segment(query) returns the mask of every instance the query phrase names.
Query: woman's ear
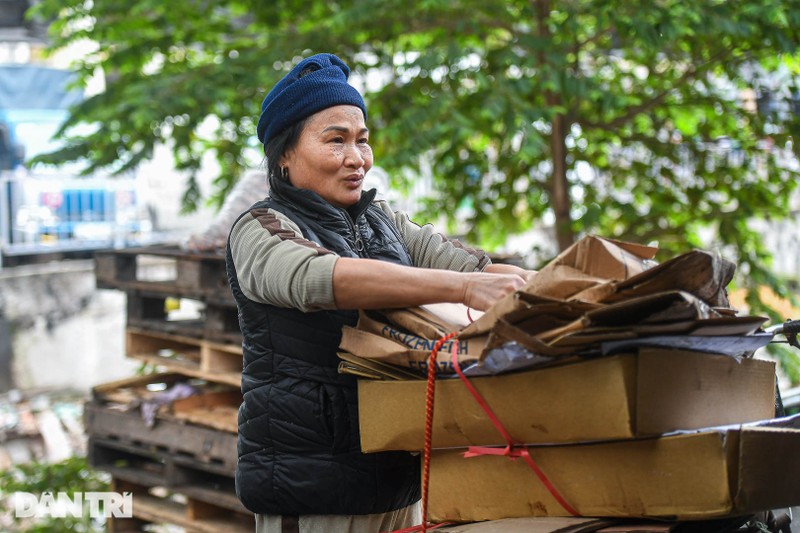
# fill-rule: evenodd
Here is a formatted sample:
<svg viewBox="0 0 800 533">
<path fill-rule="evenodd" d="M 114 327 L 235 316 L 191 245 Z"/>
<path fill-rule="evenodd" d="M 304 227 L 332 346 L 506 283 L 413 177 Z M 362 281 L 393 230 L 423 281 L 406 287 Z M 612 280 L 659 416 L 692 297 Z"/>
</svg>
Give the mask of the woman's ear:
<svg viewBox="0 0 800 533">
<path fill-rule="evenodd" d="M 293 150 L 287 150 L 282 155 L 279 160 L 279 166 L 282 168 L 287 168 L 290 164 L 293 157 Z"/>
</svg>

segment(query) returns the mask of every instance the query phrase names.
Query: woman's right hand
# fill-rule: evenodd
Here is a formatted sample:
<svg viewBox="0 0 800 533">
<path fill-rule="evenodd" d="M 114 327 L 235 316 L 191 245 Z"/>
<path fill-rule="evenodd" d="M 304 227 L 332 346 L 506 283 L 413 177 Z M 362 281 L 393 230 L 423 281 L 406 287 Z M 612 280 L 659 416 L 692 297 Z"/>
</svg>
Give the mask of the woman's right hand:
<svg viewBox="0 0 800 533">
<path fill-rule="evenodd" d="M 402 266 L 385 261 L 356 258 L 337 258 L 333 273 L 333 290 L 337 309 L 371 309 L 408 307 L 436 303 L 462 303 L 473 309 L 484 311 L 508 294 L 520 289 L 526 283 L 525 270 L 509 272 L 463 272 Z"/>
<path fill-rule="evenodd" d="M 522 287 L 526 282 L 525 278 L 517 274 L 507 274 L 478 272 L 478 273 L 466 273 L 467 279 L 465 285 L 462 303 L 471 308 L 482 311 L 486 311 L 495 303 L 507 295 L 514 292 Z"/>
</svg>

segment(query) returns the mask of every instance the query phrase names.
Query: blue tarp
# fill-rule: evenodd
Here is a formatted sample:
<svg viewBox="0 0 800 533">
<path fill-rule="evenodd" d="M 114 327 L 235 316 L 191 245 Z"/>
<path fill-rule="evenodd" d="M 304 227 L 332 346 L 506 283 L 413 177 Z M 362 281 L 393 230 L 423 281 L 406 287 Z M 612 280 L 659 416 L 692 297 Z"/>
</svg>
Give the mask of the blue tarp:
<svg viewBox="0 0 800 533">
<path fill-rule="evenodd" d="M 69 87 L 75 77 L 74 73 L 41 65 L 17 64 L 0 65 L 0 169 L 12 169 L 22 164 L 20 157 L 24 152 L 24 159 L 56 150 L 60 144 L 52 138 L 67 116 L 69 107 L 83 101 L 83 91 Z"/>
<path fill-rule="evenodd" d="M 74 73 L 67 71 L 36 65 L 0 65 L 0 110 L 44 110 L 49 109 L 56 110 L 64 110 L 80 101 L 84 98 L 81 90 L 69 88 L 69 84 L 74 80 Z"/>
</svg>

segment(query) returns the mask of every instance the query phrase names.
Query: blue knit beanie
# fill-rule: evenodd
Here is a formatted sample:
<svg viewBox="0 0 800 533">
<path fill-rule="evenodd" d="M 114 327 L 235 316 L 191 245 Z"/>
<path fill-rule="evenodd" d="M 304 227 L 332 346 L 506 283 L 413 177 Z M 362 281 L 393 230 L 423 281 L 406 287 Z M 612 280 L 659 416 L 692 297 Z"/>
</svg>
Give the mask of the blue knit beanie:
<svg viewBox="0 0 800 533">
<path fill-rule="evenodd" d="M 364 100 L 358 91 L 347 83 L 350 71 L 349 67 L 340 59 L 334 55 L 325 53 L 312 56 L 301 61 L 283 78 L 275 86 L 262 101 L 262 111 L 258 121 L 257 134 L 260 141 L 266 144 L 276 135 L 289 126 L 321 110 L 338 105 L 354 105 L 361 109 L 366 120 L 367 114 Z M 309 67 L 317 69 L 299 78 L 300 73 Z"/>
</svg>

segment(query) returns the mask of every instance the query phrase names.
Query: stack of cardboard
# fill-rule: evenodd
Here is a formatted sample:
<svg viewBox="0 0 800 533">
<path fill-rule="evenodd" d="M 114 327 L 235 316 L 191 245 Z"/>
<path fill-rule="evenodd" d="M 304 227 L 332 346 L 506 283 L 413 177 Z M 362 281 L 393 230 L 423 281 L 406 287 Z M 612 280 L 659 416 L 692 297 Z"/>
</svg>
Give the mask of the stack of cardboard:
<svg viewBox="0 0 800 533">
<path fill-rule="evenodd" d="M 752 352 L 772 337 L 759 330 L 764 318 L 738 315 L 729 307 L 725 290 L 733 275 L 734 265 L 705 252 L 691 252 L 656 266 L 653 248 L 588 236 L 547 265 L 533 280 L 466 327 L 418 309 L 364 315 L 358 327 L 346 330 L 342 343 L 343 370 L 384 379 L 361 379 L 358 388 L 363 451 L 424 449 L 425 381 L 405 377 L 424 365 L 433 343 L 449 331 L 457 331 L 456 342 L 444 345 L 436 364 L 440 374 L 452 373 L 455 363 L 475 378 L 469 380 L 509 434 L 513 449 L 461 380 L 437 380 L 433 424 L 428 511 L 430 520 L 468 522 L 532 516 L 569 516 L 569 507 L 583 517 L 640 517 L 684 520 L 734 516 L 800 503 L 800 477 L 785 474 L 800 471 L 800 423 L 795 419 L 775 421 L 775 369 L 772 362 L 751 358 Z M 526 452 L 553 487 L 549 488 L 534 472 L 529 461 L 518 458 Z M 484 375 L 499 369 L 513 369 L 517 372 Z M 465 447 L 478 447 L 465 456 Z"/>
</svg>

